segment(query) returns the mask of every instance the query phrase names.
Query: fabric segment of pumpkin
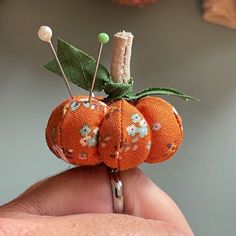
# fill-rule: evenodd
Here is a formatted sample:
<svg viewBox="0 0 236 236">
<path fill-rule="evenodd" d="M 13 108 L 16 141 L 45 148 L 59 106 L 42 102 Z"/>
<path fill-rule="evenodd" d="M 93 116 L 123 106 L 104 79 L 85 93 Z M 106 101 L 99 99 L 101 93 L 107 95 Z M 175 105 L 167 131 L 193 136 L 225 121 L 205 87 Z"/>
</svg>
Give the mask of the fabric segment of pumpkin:
<svg viewBox="0 0 236 236">
<path fill-rule="evenodd" d="M 54 110 L 49 120 L 46 132 L 48 146 L 52 150 L 56 149 L 57 150 L 55 154 L 64 160 L 72 164 L 77 165 L 95 165 L 101 162 L 98 151 L 98 145 L 99 127 L 106 112 L 107 106 L 102 102 L 93 98 L 89 104 L 88 97 L 84 97 L 78 96 L 69 101 L 65 101 Z M 54 143 L 51 137 L 54 129 L 56 132 L 56 138 Z M 65 112 L 61 112 L 62 109 Z M 60 122 L 54 122 L 60 120 Z"/>
<path fill-rule="evenodd" d="M 59 158 L 60 158 L 65 161 L 68 162 L 65 156 L 61 146 L 61 138 L 60 131 L 61 123 L 65 114 L 67 110 L 68 106 L 66 106 L 67 102 L 68 101 L 65 101 L 63 102 L 55 108 L 51 114 L 50 118 L 49 118 L 46 130 L 46 141 L 48 146 L 53 153 Z"/>
<path fill-rule="evenodd" d="M 100 128 L 99 149 L 102 161 L 108 166 L 115 169 L 124 170 L 136 167 L 146 159 L 149 153 L 151 144 L 151 135 L 150 128 L 145 119 L 143 115 L 133 106 L 124 100 L 120 100 L 115 102 L 110 105 L 109 110 L 105 116 Z"/>
<path fill-rule="evenodd" d="M 162 162 L 172 157 L 175 153 L 179 147 L 182 142 L 183 138 L 183 129 L 182 120 L 173 106 L 164 100 L 160 98 L 156 97 L 144 97 L 137 101 L 136 107 L 143 115 L 147 121 L 151 128 L 152 136 L 152 145 L 151 150 L 145 162 L 154 163 Z"/>
</svg>

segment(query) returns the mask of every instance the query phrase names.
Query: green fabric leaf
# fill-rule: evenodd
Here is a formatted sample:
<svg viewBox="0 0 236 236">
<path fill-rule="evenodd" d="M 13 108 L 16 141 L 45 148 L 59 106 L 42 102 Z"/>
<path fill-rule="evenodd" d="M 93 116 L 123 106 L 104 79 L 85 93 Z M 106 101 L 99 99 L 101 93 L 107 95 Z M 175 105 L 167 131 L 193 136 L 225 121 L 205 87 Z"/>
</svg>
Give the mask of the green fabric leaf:
<svg viewBox="0 0 236 236">
<path fill-rule="evenodd" d="M 187 101 L 189 100 L 193 100 L 200 101 L 200 100 L 191 96 L 187 95 L 184 94 L 174 89 L 170 88 L 163 88 L 159 87 L 161 88 L 150 88 L 146 89 L 141 92 L 140 92 L 129 98 L 129 100 L 134 100 L 139 99 L 146 96 L 159 95 L 164 95 L 175 96 L 180 97 Z"/>
<path fill-rule="evenodd" d="M 85 89 L 89 91 L 91 87 L 93 77 L 95 70 L 96 64 L 96 60 L 92 57 L 87 54 L 64 41 L 58 38 L 57 43 L 57 54 L 60 61 L 67 77 L 69 80 L 78 86 Z M 94 91 L 102 91 L 104 88 L 104 84 L 110 81 L 110 74 L 104 66 L 100 64 L 98 68 L 97 76 L 94 88 Z M 62 76 L 58 64 L 54 58 L 44 65 L 44 67 L 52 72 Z"/>
</svg>

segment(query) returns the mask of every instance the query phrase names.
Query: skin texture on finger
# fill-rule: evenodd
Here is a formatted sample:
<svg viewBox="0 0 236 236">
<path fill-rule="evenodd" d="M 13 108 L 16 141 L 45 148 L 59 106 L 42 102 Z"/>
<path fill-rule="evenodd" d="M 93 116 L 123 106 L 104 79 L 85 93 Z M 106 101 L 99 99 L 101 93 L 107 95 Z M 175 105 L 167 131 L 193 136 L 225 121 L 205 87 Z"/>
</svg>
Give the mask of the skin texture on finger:
<svg viewBox="0 0 236 236">
<path fill-rule="evenodd" d="M 50 178 L 32 187 L 18 198 L 11 202 L 0 208 L 0 217 L 22 217 L 23 213 L 28 213 L 36 215 L 59 216 L 63 216 L 82 213 L 112 213 L 112 199 L 110 183 L 108 176 L 107 169 L 103 164 L 95 167 L 91 167 L 75 168 Z M 176 226 L 179 230 L 185 232 L 188 236 L 193 234 L 185 218 L 173 200 L 159 188 L 137 168 L 123 172 L 120 172 L 124 187 L 125 214 L 132 215 L 143 218 L 162 221 Z"/>
<path fill-rule="evenodd" d="M 76 215 L 60 217 L 50 217 L 46 219 L 43 217 L 31 219 L 21 219 L 23 220 L 15 219 L 3 219 L 0 223 L 0 235 L 8 236 L 17 235 L 22 236 L 20 235 L 49 236 L 59 236 L 61 235 L 66 236 L 89 235 L 98 235 L 102 236 L 109 235 L 140 235 L 173 236 L 183 236 L 185 235 L 173 226 L 167 223 L 159 221 L 153 220 L 148 220 L 132 216 L 115 214 L 83 214 L 79 215 Z"/>
<path fill-rule="evenodd" d="M 2 206 L 4 212 L 16 212 L 19 208 L 22 213 L 28 213 L 38 215 L 61 216 L 82 213 L 112 213 L 112 198 L 110 185 L 106 167 L 103 165 L 99 165 L 93 168 L 87 167 L 74 168 L 57 175 L 49 178 L 45 181 L 37 183 L 24 193 L 14 200 L 6 205 Z M 0 218 L 1 216 L 1 207 L 0 209 Z"/>
<path fill-rule="evenodd" d="M 138 169 L 133 169 L 128 172 L 123 172 L 122 177 L 124 184 L 124 196 L 126 207 L 126 213 L 136 216 L 148 219 L 154 219 L 159 220 L 170 223 L 175 225 L 184 232 L 188 235 L 194 235 L 184 216 L 179 208 L 173 200 L 164 192 L 157 186 L 146 176 Z"/>
</svg>

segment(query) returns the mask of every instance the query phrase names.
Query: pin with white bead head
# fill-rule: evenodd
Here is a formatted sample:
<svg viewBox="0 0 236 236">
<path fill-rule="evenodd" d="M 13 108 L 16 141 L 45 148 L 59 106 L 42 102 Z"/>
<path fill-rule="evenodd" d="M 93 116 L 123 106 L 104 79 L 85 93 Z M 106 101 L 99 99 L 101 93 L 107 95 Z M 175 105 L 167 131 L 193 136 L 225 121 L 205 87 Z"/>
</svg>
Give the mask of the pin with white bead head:
<svg viewBox="0 0 236 236">
<path fill-rule="evenodd" d="M 93 78 L 91 87 L 89 95 L 89 99 L 88 100 L 90 104 L 91 99 L 94 95 L 93 96 L 93 91 L 96 79 L 98 69 L 101 57 L 103 46 L 105 44 L 109 42 L 109 35 L 105 33 L 99 33 L 98 38 L 98 42 L 99 40 L 100 45 L 97 58 L 95 70 Z"/>
<path fill-rule="evenodd" d="M 56 52 L 53 45 L 51 41 L 52 35 L 52 31 L 50 27 L 46 26 L 41 26 L 38 31 L 38 37 L 43 41 L 49 43 L 50 47 L 55 58 L 57 62 L 63 77 L 66 87 L 71 98 L 72 100 L 73 98 L 73 97 L 71 89 L 67 78 L 60 62 Z"/>
</svg>

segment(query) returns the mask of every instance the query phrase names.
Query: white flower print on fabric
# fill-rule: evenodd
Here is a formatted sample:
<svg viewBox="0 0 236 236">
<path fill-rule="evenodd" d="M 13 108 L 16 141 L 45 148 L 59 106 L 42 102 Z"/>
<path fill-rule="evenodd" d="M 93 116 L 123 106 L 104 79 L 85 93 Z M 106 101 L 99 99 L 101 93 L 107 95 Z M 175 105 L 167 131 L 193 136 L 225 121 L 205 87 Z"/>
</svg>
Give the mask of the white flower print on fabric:
<svg viewBox="0 0 236 236">
<path fill-rule="evenodd" d="M 97 126 L 94 130 L 93 128 L 93 133 L 96 134 L 98 134 L 99 128 Z"/>
<path fill-rule="evenodd" d="M 89 147 L 96 147 L 97 143 L 97 136 L 95 136 L 87 140 L 88 146 Z"/>
<path fill-rule="evenodd" d="M 139 123 L 141 127 L 147 127 L 147 124 L 145 119 L 142 119 L 142 121 L 141 119 Z"/>
<path fill-rule="evenodd" d="M 89 125 L 85 124 L 80 130 L 80 131 L 81 136 L 87 136 L 91 131 L 91 129 Z"/>
<path fill-rule="evenodd" d="M 106 112 L 107 106 L 106 104 L 100 101 L 99 104 L 93 103 L 89 103 L 87 98 L 82 98 L 76 101 L 71 101 L 70 106 L 69 106 L 71 111 L 75 111 L 76 110 L 81 106 L 85 107 L 86 108 L 93 110 L 96 109 L 100 110 L 102 112 Z"/>
<path fill-rule="evenodd" d="M 148 135 L 148 131 L 147 126 L 142 126 L 140 128 L 139 126 L 137 133 L 141 136 L 139 137 L 143 138 Z"/>
<path fill-rule="evenodd" d="M 90 108 L 90 103 L 88 101 L 84 101 L 83 103 L 82 101 L 82 105 L 87 108 Z"/>
<path fill-rule="evenodd" d="M 131 117 L 131 118 L 133 122 L 133 123 L 137 123 L 141 121 L 141 116 L 140 118 L 139 114 L 133 114 Z"/>
<path fill-rule="evenodd" d="M 132 115 L 131 114 L 131 119 L 133 123 L 134 124 L 132 124 L 126 128 L 127 132 L 129 136 L 133 137 L 139 134 L 140 137 L 143 138 L 147 136 L 148 134 L 148 129 L 146 120 L 141 118 L 142 117 L 138 114 L 136 113 Z"/>
<path fill-rule="evenodd" d="M 99 142 L 101 143 L 101 147 L 103 147 L 103 148 L 107 146 L 107 142 L 112 138 L 110 137 L 112 136 L 109 135 L 105 136 L 102 140 L 101 136 Z"/>
<path fill-rule="evenodd" d="M 91 138 L 91 136 L 87 136 L 81 139 L 80 140 L 80 144 L 85 147 L 89 146 L 88 145 L 88 142 Z"/>
<path fill-rule="evenodd" d="M 129 126 L 126 128 L 126 129 L 128 133 L 129 136 L 135 136 L 137 134 L 138 128 L 133 124 Z"/>
<path fill-rule="evenodd" d="M 90 108 L 93 110 L 97 108 L 97 104 L 92 104 Z"/>
<path fill-rule="evenodd" d="M 97 127 L 93 129 L 88 125 L 86 124 L 85 123 L 81 129 L 80 128 L 80 133 L 83 138 L 80 139 L 80 144 L 85 147 L 96 147 L 98 143 L 98 136 L 99 128 Z"/>
<path fill-rule="evenodd" d="M 146 146 L 147 150 L 150 151 L 151 149 L 151 141 L 149 141 Z"/>
<path fill-rule="evenodd" d="M 156 132 L 160 130 L 161 126 L 161 124 L 159 123 L 153 123 L 152 128 L 152 130 Z"/>
<path fill-rule="evenodd" d="M 73 101 L 70 105 L 70 110 L 73 111 L 74 111 L 80 107 L 80 102 L 76 101 Z"/>
</svg>

